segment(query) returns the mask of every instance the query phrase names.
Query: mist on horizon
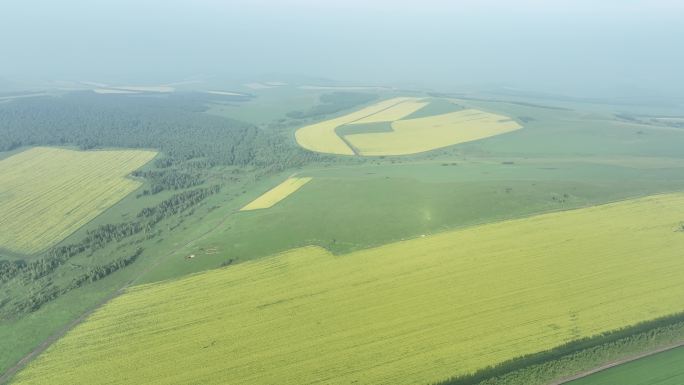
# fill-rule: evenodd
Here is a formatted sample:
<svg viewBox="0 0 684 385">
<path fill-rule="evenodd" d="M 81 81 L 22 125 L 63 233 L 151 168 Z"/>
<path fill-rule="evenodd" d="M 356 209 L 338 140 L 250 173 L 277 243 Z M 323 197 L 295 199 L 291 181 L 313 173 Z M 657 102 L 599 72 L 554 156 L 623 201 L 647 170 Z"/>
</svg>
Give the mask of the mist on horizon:
<svg viewBox="0 0 684 385">
<path fill-rule="evenodd" d="M 60 80 L 171 82 L 198 76 L 237 78 L 281 74 L 348 81 L 452 87 L 460 85 L 488 85 L 589 96 L 614 96 L 622 93 L 682 97 L 684 54 L 680 44 L 684 33 L 684 7 L 675 1 L 607 1 L 599 5 L 586 1 L 424 1 L 379 1 L 369 5 L 362 1 L 320 2 L 302 0 L 276 1 L 234 1 L 229 4 L 214 0 L 186 1 L 87 1 L 5 0 L 0 13 L 0 44 L 3 58 L 0 62 L 0 79 L 37 81 Z"/>
</svg>

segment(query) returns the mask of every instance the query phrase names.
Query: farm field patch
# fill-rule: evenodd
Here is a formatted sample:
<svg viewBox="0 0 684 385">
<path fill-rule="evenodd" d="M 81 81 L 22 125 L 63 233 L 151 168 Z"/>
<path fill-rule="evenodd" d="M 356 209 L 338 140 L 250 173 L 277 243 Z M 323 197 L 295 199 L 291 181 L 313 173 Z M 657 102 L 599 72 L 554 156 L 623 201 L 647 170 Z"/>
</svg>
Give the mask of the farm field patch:
<svg viewBox="0 0 684 385">
<path fill-rule="evenodd" d="M 302 187 L 305 184 L 309 182 L 312 178 L 308 177 L 291 177 L 262 195 L 239 210 L 242 211 L 246 211 L 269 208 L 286 198 Z"/>
<path fill-rule="evenodd" d="M 429 103 L 418 100 L 409 99 L 366 117 L 352 122 L 349 124 L 361 124 L 396 121 L 414 113 L 427 105 Z"/>
<path fill-rule="evenodd" d="M 345 137 L 361 155 L 379 156 L 384 155 L 404 155 L 428 151 L 433 149 L 481 139 L 513 131 L 522 128 L 518 123 L 504 116 L 471 109 L 420 118 L 396 121 L 392 123 L 393 132 L 351 134 Z"/>
<path fill-rule="evenodd" d="M 41 383 L 48 376 L 54 383 L 100 383 L 103 377 L 112 382 L 177 383 L 348 383 L 352 382 L 406 384 L 433 382 L 585 337 L 682 311 L 684 261 L 680 258 L 684 235 L 679 229 L 684 213 L 684 194 L 666 194 L 457 230 L 336 256 L 320 248 L 310 247 L 169 282 L 138 286 L 119 296 L 65 336 L 16 377 L 17 384 Z"/>
<path fill-rule="evenodd" d="M 490 113 L 474 109 L 462 109 L 451 100 L 438 99 L 434 100 L 404 97 L 398 97 L 380 102 L 349 114 L 300 128 L 295 133 L 297 142 L 303 147 L 316 152 L 350 155 L 380 156 L 413 154 L 502 134 L 522 128 L 517 122 L 506 116 Z M 442 110 L 453 111 L 434 115 L 424 116 L 420 111 L 433 105 L 430 110 L 438 111 Z M 378 131 L 375 125 L 384 123 L 388 125 L 389 130 Z M 409 118 L 414 115 L 420 116 L 415 118 Z M 365 126 L 369 130 L 364 132 Z"/>
<path fill-rule="evenodd" d="M 0 236 L 0 247 L 18 253 L 34 253 L 58 242 L 139 187 L 141 183 L 125 177 L 145 164 L 157 155 L 154 151 L 131 150 L 96 151 L 77 151 L 55 148 L 37 147 L 22 152 L 0 161 Z"/>
<path fill-rule="evenodd" d="M 295 132 L 295 138 L 299 145 L 312 151 L 324 153 L 347 155 L 354 155 L 353 150 L 337 135 L 335 131 L 337 127 L 354 122 L 385 110 L 401 103 L 415 99 L 406 97 L 399 97 L 388 99 L 348 114 L 321 122 L 306 126 L 299 129 Z"/>
</svg>

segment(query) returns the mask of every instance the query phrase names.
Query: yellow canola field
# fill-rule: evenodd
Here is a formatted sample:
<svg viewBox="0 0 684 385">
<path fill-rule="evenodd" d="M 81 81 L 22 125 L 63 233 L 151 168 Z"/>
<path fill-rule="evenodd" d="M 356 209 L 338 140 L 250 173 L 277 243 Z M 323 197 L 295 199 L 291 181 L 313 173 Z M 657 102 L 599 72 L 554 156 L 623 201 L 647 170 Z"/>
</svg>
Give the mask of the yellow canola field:
<svg viewBox="0 0 684 385">
<path fill-rule="evenodd" d="M 406 101 L 396 104 L 379 112 L 361 119 L 354 121 L 348 124 L 363 124 L 383 122 L 392 122 L 408 116 L 426 106 L 429 103 L 415 100 L 406 100 Z"/>
<path fill-rule="evenodd" d="M 354 155 L 353 150 L 336 134 L 335 129 L 340 126 L 354 122 L 382 111 L 405 101 L 412 100 L 416 98 L 402 97 L 388 99 L 343 116 L 324 121 L 300 128 L 295 133 L 295 139 L 300 146 L 315 152 L 346 155 Z"/>
<path fill-rule="evenodd" d="M 509 132 L 522 128 L 518 123 L 504 116 L 472 109 L 468 109 L 450 113 L 420 118 L 396 121 L 392 123 L 393 132 L 352 134 L 344 137 L 362 155 L 374 156 L 385 155 L 400 155 L 411 154 L 428 151 L 434 149 L 485 138 Z"/>
<path fill-rule="evenodd" d="M 260 196 L 239 210 L 242 211 L 246 211 L 269 208 L 281 201 L 296 191 L 311 180 L 311 177 L 291 177 L 275 187 Z"/>
<path fill-rule="evenodd" d="M 548 349 L 578 338 L 587 337 L 684 310 L 684 233 L 680 229 L 684 214 L 684 194 L 669 194 L 485 225 L 413 239 L 335 257 L 314 246 L 169 282 L 135 287 L 97 311 L 20 372 L 14 384 L 89 384 L 134 383 L 157 384 L 407 384 L 428 383 L 473 371 L 515 357 Z"/>
<path fill-rule="evenodd" d="M 91 220 L 140 186 L 140 182 L 125 177 L 155 157 L 156 152 L 135 150 L 96 151 L 77 151 L 55 148 L 36 147 L 22 152 L 0 161 L 0 248 L 22 253 L 33 253 L 57 243 Z"/>
</svg>

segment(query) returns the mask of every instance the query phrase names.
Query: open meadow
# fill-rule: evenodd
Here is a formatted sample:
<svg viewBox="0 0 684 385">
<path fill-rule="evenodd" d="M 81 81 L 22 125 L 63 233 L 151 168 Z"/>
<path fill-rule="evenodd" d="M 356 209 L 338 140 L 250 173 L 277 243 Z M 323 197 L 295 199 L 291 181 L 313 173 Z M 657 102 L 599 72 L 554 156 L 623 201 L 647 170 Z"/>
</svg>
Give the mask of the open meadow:
<svg viewBox="0 0 684 385">
<path fill-rule="evenodd" d="M 0 248 L 19 253 L 35 253 L 58 242 L 139 187 L 142 183 L 126 177 L 132 172 L 144 165 L 156 156 L 156 152 L 139 150 L 79 151 L 55 148 L 38 147 L 27 150 L 0 161 Z"/>
<path fill-rule="evenodd" d="M 351 382 L 401 384 L 426 383 L 469 372 L 526 354 L 542 351 L 569 342 L 682 311 L 684 261 L 680 260 L 683 238 L 684 194 L 668 194 L 496 223 L 432 235 L 338 256 L 314 246 L 178 280 L 134 287 L 102 308 L 60 340 L 14 379 L 17 384 L 41 383 L 47 376 L 57 383 L 131 382 L 158 383 L 252 383 L 256 384 L 347 383 Z"/>
<path fill-rule="evenodd" d="M 0 371 L 11 376 L 16 368 L 15 364 L 52 335 L 127 285 L 151 284 L 231 265 L 216 273 L 257 267 L 252 284 L 244 287 L 273 302 L 283 299 L 269 291 L 268 282 L 278 282 L 282 294 L 318 276 L 333 283 L 334 272 L 318 272 L 327 261 L 337 261 L 330 269 L 355 281 L 365 290 L 358 301 L 374 305 L 368 280 L 347 269 L 363 267 L 368 277 L 376 268 L 366 263 L 385 253 L 401 257 L 398 244 L 432 240 L 446 232 L 465 234 L 489 223 L 529 218 L 650 195 L 684 191 L 684 131 L 647 120 L 633 121 L 614 116 L 613 107 L 461 98 L 458 95 L 402 94 L 384 89 L 373 92 L 305 90 L 295 85 L 248 91 L 228 84 L 203 88 L 201 93 L 173 92 L 162 98 L 71 93 L 60 98 L 31 99 L 3 103 L 3 116 L 14 118 L 0 122 L 0 160 L 9 160 L 31 145 L 58 146 L 66 142 L 89 148 L 129 148 L 131 152 L 153 147 L 161 153 L 156 159 L 132 174 L 142 186 L 53 246 L 26 258 L 20 253 L 0 250 Z M 492 118 L 492 124 L 517 122 L 525 127 L 509 132 L 412 155 L 364 157 L 364 156 L 334 156 L 304 150 L 296 141 L 297 129 L 383 104 L 377 100 L 400 98 L 332 130 L 348 149 L 354 135 L 385 135 L 397 131 L 395 126 L 440 116 L 465 116 L 474 110 Z M 383 296 L 402 295 L 407 299 L 422 295 L 424 303 L 444 305 L 424 296 L 428 293 L 456 293 L 454 281 L 432 285 L 407 271 L 423 269 L 418 265 L 407 266 L 390 285 L 395 291 L 379 291 Z M 466 265 L 467 271 L 495 268 L 481 263 L 501 253 L 449 243 L 450 247 L 429 252 L 460 282 L 471 282 L 449 263 L 474 257 L 479 266 Z M 436 347 L 436 359 L 415 375 L 439 381 L 464 372 L 455 363 L 464 352 Z M 170 351 L 156 352 L 161 358 L 183 354 L 211 363 L 200 376 L 208 374 L 224 358 L 245 350 L 213 352 L 210 348 L 195 354 L 191 345 L 166 346 Z M 251 309 L 213 302 L 211 311 L 196 310 L 193 315 L 210 319 L 222 307 L 245 315 L 234 322 L 251 323 L 257 331 L 262 319 Z M 602 363 L 620 353 L 608 347 L 593 361 L 568 358 L 564 377 Z M 368 306 L 368 313 L 342 306 L 357 316 L 356 324 L 330 316 L 331 327 L 362 327 L 357 324 L 368 314 L 369 320 L 380 325 L 381 309 Z M 267 274 L 262 263 L 287 260 L 292 279 Z M 467 363 L 471 368 L 520 353 L 511 348 Z M 506 385 L 546 385 L 531 366 L 518 382 L 505 382 Z M 174 296 L 201 303 L 205 295 L 184 286 Z M 203 320 L 162 310 L 193 330 Z M 527 345 L 531 352 L 560 342 L 541 332 L 542 342 Z M 366 347 L 390 344 L 396 352 L 407 352 L 407 345 L 395 350 L 392 337 L 385 344 L 374 340 L 359 351 L 371 363 Z M 300 308 L 290 310 L 291 319 L 314 332 L 321 332 L 320 325 L 308 325 L 299 319 Z M 587 331 L 568 333 L 567 322 L 556 322 L 567 341 Z M 502 238 L 491 246 L 502 249 L 517 245 L 515 239 Z M 347 307 L 347 298 L 335 290 L 325 297 Z M 439 314 L 434 323 L 462 322 L 453 314 Z M 383 362 L 377 370 L 406 376 L 391 363 Z M 418 249 L 407 251 L 412 262 L 429 261 Z M 244 92 L 244 96 L 208 94 L 206 89 Z M 140 314 L 143 334 L 150 331 L 146 316 L 154 315 L 155 304 L 150 313 Z M 272 256 L 291 249 L 315 245 L 326 250 L 306 248 L 288 254 L 290 257 Z M 671 112 L 639 110 L 645 116 L 675 116 Z M 657 317 L 656 313 L 623 320 L 627 324 Z M 163 324 L 156 331 L 161 341 L 172 331 Z M 480 309 L 456 292 L 465 309 Z M 331 366 L 329 358 L 326 370 L 340 370 L 342 379 L 351 378 L 349 372 Z M 255 298 L 232 288 L 223 295 L 228 300 L 234 292 L 246 298 Z M 341 337 L 329 329 L 331 350 Z M 550 240 L 533 240 L 547 247 L 560 247 Z M 357 346 L 346 350 L 339 357 L 356 355 Z M 633 354 L 650 348 L 646 343 L 633 348 Z M 235 339 L 243 334 L 220 334 L 222 339 Z M 272 358 L 271 346 L 257 353 Z M 361 332 L 348 337 L 350 342 L 361 341 Z M 288 326 L 280 313 L 273 321 Z M 270 206 L 267 209 L 240 210 L 245 207 Z M 316 273 L 304 275 L 308 262 Z M 358 373 L 374 375 L 365 365 Z M 328 288 L 317 280 L 311 288 Z M 291 332 L 310 336 L 297 327 Z M 544 368 L 557 368 L 553 360 Z M 529 339 L 538 334 L 529 328 Z M 276 376 L 285 372 L 284 368 L 274 371 Z"/>
</svg>

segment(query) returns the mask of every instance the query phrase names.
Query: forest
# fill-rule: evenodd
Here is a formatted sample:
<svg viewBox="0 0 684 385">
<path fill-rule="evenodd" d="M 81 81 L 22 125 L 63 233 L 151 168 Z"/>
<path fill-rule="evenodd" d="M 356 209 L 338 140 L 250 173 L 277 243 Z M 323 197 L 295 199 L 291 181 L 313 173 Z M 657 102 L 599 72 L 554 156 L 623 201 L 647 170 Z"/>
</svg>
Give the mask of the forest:
<svg viewBox="0 0 684 385">
<path fill-rule="evenodd" d="M 160 150 L 161 154 L 150 165 L 133 173 L 132 177 L 144 181 L 144 187 L 137 193 L 137 197 L 155 195 L 165 191 L 174 192 L 156 200 L 156 204 L 141 208 L 135 216 L 123 222 L 102 224 L 88 229 L 80 240 L 61 243 L 32 258 L 0 260 L 0 285 L 8 290 L 0 298 L 0 318 L 11 319 L 36 310 L 64 293 L 102 278 L 133 263 L 144 250 L 140 247 L 131 255 L 85 266 L 76 271 L 58 272 L 59 268 L 78 255 L 90 256 L 113 243 L 141 234 L 136 243 L 159 236 L 161 231 L 155 227 L 162 220 L 191 210 L 209 196 L 218 193 L 224 183 L 239 179 L 236 175 L 212 181 L 212 170 L 218 167 L 253 168 L 263 175 L 301 166 L 325 157 L 305 151 L 286 140 L 278 126 L 263 127 L 222 117 L 205 114 L 207 100 L 201 94 L 191 93 L 161 97 L 153 96 L 127 97 L 75 92 L 56 97 L 39 97 L 0 105 L 0 151 L 10 151 L 25 147 L 42 145 L 76 147 L 82 150 L 105 148 L 152 148 Z M 334 97 L 325 104 L 330 112 L 338 110 L 357 99 L 348 97 Z M 73 277 L 68 280 L 55 278 L 65 274 Z M 286 127 L 281 121 L 280 128 Z"/>
<path fill-rule="evenodd" d="M 160 150 L 166 157 L 156 164 L 162 168 L 183 163 L 189 168 L 199 168 L 216 165 L 258 166 L 265 167 L 276 165 L 283 168 L 302 165 L 318 156 L 286 143 L 277 133 L 235 120 L 204 114 L 206 100 L 200 98 L 192 99 L 188 96 L 178 97 L 132 97 L 104 96 L 83 92 L 64 95 L 58 98 L 51 97 L 28 99 L 0 105 L 0 151 L 7 151 L 26 146 L 44 145 L 61 146 L 76 146 L 83 150 L 99 148 L 152 148 Z"/>
</svg>

